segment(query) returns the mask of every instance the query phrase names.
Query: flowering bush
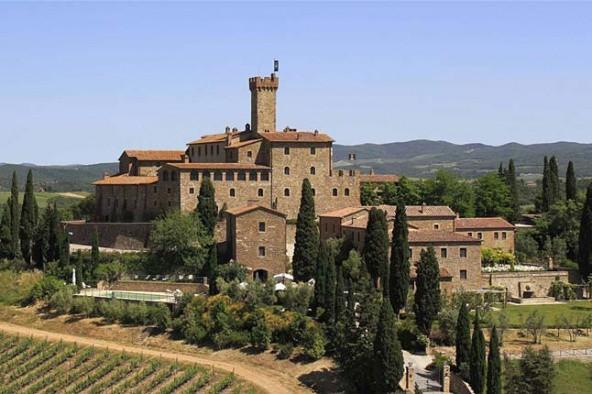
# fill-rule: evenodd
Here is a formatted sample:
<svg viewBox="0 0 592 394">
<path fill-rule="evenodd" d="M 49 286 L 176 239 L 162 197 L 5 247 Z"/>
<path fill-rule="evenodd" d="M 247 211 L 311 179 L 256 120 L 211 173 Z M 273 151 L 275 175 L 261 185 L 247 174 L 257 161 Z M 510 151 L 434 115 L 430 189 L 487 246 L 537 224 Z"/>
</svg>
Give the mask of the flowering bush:
<svg viewBox="0 0 592 394">
<path fill-rule="evenodd" d="M 544 267 L 531 265 L 524 265 L 518 264 L 514 265 L 506 264 L 497 264 L 499 265 L 482 267 L 482 272 L 488 273 L 501 272 L 524 272 L 541 271 L 545 271 Z"/>
</svg>

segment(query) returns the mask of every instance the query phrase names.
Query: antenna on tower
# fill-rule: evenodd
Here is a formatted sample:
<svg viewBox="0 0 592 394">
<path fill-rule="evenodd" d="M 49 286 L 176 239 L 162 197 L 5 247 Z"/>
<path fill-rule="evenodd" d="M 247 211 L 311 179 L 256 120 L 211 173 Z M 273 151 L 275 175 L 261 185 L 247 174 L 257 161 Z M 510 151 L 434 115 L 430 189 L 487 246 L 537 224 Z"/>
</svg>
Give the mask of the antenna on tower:
<svg viewBox="0 0 592 394">
<path fill-rule="evenodd" d="M 274 59 L 274 72 L 279 72 L 279 61 L 276 59 Z"/>
</svg>

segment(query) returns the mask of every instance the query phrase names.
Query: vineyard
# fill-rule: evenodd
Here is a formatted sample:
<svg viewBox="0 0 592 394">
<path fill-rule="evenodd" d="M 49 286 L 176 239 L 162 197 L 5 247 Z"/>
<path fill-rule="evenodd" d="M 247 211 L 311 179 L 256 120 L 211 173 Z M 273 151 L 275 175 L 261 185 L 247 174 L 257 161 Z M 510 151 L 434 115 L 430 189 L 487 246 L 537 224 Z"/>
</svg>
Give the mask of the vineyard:
<svg viewBox="0 0 592 394">
<path fill-rule="evenodd" d="M 0 394 L 17 393 L 33 394 L 74 393 L 96 394 L 101 393 L 156 393 L 160 394 L 181 393 L 254 393 L 253 389 L 237 381 L 232 373 L 224 374 L 202 366 L 96 349 L 63 342 L 50 342 L 0 333 Z"/>
</svg>

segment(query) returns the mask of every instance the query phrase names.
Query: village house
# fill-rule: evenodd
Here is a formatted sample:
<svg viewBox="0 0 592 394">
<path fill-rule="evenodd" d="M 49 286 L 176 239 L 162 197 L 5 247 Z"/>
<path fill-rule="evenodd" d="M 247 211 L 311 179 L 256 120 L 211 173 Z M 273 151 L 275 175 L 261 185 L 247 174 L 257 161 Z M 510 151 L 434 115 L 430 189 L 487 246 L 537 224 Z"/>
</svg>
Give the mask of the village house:
<svg viewBox="0 0 592 394">
<path fill-rule="evenodd" d="M 482 247 L 487 248 L 493 248 L 500 249 L 506 252 L 514 253 L 515 249 L 515 226 L 504 219 L 500 217 L 491 217 L 487 218 L 457 218 L 454 223 L 455 231 L 477 239 L 482 240 Z"/>
</svg>

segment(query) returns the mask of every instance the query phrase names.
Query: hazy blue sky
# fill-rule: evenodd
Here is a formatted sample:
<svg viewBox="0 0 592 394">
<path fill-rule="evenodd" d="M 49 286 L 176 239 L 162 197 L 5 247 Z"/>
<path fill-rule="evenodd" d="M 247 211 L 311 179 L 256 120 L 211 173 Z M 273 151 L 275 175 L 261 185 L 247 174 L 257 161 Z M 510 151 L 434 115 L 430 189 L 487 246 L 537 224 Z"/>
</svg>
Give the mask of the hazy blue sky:
<svg viewBox="0 0 592 394">
<path fill-rule="evenodd" d="M 271 72 L 273 58 L 279 58 L 281 83 L 278 95 L 278 128 L 320 129 L 329 133 L 340 143 L 389 142 L 421 138 L 445 140 L 458 143 L 480 142 L 498 145 L 512 141 L 527 143 L 567 140 L 592 143 L 592 3 L 461 3 L 293 4 L 249 3 L 227 4 L 171 3 L 0 3 L 0 162 L 87 163 L 116 160 L 123 148 L 183 148 L 185 143 L 205 133 L 221 132 L 225 126 L 241 127 L 250 119 L 247 77 Z"/>
</svg>

